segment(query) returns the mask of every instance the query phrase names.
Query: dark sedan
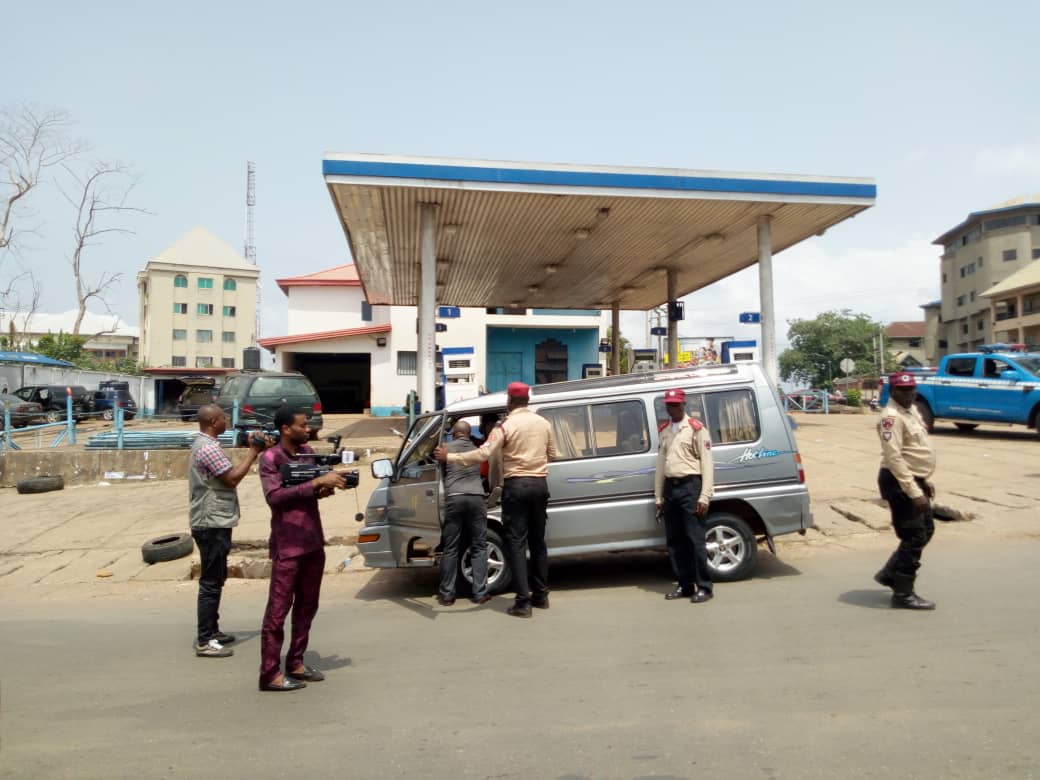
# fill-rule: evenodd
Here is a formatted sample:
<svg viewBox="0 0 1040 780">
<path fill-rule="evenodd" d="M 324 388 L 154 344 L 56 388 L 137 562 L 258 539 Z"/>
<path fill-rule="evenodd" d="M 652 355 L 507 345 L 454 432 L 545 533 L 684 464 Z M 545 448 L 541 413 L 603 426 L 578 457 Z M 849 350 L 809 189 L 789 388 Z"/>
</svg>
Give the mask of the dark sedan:
<svg viewBox="0 0 1040 780">
<path fill-rule="evenodd" d="M 41 404 L 34 402 L 27 402 L 12 394 L 0 394 L 0 429 L 4 424 L 3 409 L 8 409 L 10 413 L 11 424 L 13 428 L 19 428 L 31 425 L 48 423 L 47 417 Z"/>
</svg>

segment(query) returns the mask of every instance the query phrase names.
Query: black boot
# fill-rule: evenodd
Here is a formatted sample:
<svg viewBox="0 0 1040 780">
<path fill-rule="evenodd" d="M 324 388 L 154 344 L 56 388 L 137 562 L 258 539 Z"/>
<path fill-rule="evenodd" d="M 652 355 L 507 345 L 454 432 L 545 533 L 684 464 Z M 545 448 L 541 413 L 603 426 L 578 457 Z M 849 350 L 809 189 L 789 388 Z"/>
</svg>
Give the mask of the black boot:
<svg viewBox="0 0 1040 780">
<path fill-rule="evenodd" d="M 892 573 L 892 567 L 896 557 L 896 553 L 893 553 L 883 567 L 874 576 L 875 582 L 884 587 L 893 588 L 895 583 Z"/>
<path fill-rule="evenodd" d="M 922 598 L 913 591 L 915 576 L 899 575 L 892 575 L 894 592 L 890 603 L 893 608 L 917 610 L 935 610 L 935 603 Z"/>
</svg>

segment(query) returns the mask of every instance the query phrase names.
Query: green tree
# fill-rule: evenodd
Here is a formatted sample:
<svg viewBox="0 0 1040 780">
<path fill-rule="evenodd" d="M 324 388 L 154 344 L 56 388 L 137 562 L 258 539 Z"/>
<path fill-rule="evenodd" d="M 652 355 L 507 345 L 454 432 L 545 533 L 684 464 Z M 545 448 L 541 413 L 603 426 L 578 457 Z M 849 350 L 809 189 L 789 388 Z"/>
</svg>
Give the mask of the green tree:
<svg viewBox="0 0 1040 780">
<path fill-rule="evenodd" d="M 86 337 L 60 332 L 56 336 L 51 333 L 41 336 L 33 350 L 39 354 L 76 364 L 84 358 L 83 349 Z"/>
<path fill-rule="evenodd" d="M 781 376 L 785 381 L 809 384 L 813 387 L 832 389 L 834 379 L 843 375 L 839 363 L 847 357 L 856 363 L 854 374 L 877 374 L 875 341 L 881 326 L 865 314 L 853 314 L 848 310 L 823 312 L 813 320 L 791 320 L 788 332 L 791 347 L 778 356 Z M 890 359 L 886 354 L 886 365 Z"/>
</svg>

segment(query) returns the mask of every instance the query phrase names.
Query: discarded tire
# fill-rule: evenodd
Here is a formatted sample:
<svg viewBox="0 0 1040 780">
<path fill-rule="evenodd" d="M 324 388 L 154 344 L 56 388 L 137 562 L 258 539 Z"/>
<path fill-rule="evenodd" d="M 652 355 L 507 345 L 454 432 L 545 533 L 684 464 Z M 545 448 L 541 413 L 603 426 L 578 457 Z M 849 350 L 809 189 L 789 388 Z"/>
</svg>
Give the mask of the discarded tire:
<svg viewBox="0 0 1040 780">
<path fill-rule="evenodd" d="M 179 533 L 162 536 L 151 540 L 142 545 L 142 557 L 145 563 L 152 564 L 158 562 L 170 561 L 187 556 L 193 551 L 194 543 L 192 536 L 187 533 Z"/>
<path fill-rule="evenodd" d="M 22 479 L 16 483 L 16 489 L 19 494 L 41 493 L 64 489 L 64 481 L 62 475 L 46 475 Z"/>
</svg>

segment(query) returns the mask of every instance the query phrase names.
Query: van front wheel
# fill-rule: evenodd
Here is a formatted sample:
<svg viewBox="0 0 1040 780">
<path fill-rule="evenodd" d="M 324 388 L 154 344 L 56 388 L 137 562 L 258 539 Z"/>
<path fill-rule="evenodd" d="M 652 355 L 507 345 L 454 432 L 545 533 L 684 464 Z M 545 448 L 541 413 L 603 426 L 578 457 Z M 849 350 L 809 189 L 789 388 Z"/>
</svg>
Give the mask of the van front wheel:
<svg viewBox="0 0 1040 780">
<path fill-rule="evenodd" d="M 509 565 L 508 550 L 500 534 L 494 529 L 489 527 L 487 531 L 488 559 L 488 590 L 490 594 L 497 594 L 505 591 L 511 583 L 512 573 Z M 473 581 L 472 562 L 472 548 L 468 546 L 460 557 L 460 572 L 464 580 L 471 585 Z"/>
<path fill-rule="evenodd" d="M 706 523 L 706 538 L 708 563 L 713 581 L 734 581 L 748 578 L 754 569 L 757 556 L 757 542 L 750 528 L 742 518 L 728 513 L 714 513 L 708 516 Z"/>
</svg>

